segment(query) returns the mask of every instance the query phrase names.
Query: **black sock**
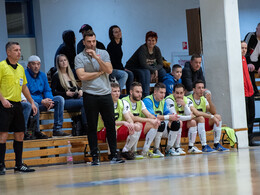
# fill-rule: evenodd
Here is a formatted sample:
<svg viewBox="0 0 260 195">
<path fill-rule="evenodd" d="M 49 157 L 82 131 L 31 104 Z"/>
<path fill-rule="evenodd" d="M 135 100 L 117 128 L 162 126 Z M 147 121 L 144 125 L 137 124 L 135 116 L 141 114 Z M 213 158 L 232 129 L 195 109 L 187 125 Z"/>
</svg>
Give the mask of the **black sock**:
<svg viewBox="0 0 260 195">
<path fill-rule="evenodd" d="M 4 164 L 6 149 L 6 143 L 0 143 L 0 164 Z"/>
<path fill-rule="evenodd" d="M 217 147 L 218 145 L 218 143 L 214 143 L 214 147 Z"/>
<path fill-rule="evenodd" d="M 203 147 L 202 145 L 202 149 L 204 149 L 205 148 L 205 144 Z"/>
<path fill-rule="evenodd" d="M 15 156 L 16 166 L 20 166 L 22 165 L 22 161 L 23 145 L 23 141 L 18 141 L 14 140 L 13 145 Z"/>
<path fill-rule="evenodd" d="M 189 146 L 189 150 L 190 149 L 194 146 Z"/>
</svg>

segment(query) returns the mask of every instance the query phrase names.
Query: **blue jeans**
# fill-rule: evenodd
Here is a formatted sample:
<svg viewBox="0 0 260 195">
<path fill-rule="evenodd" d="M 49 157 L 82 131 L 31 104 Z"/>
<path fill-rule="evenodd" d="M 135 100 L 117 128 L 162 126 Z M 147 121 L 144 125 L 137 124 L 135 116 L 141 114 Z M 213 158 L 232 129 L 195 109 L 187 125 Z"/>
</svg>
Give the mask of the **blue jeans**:
<svg viewBox="0 0 260 195">
<path fill-rule="evenodd" d="M 123 70 L 113 69 L 113 72 L 111 73 L 111 77 L 115 77 L 118 82 L 120 86 L 121 91 L 122 90 L 127 80 L 128 76 L 128 74 Z"/>
<path fill-rule="evenodd" d="M 145 97 L 149 95 L 150 93 L 150 81 L 151 77 L 150 70 L 148 69 L 136 69 L 132 70 L 132 71 L 137 79 L 142 85 L 143 93 L 143 97 Z"/>
<path fill-rule="evenodd" d="M 159 82 L 163 82 L 163 77 L 167 74 L 165 69 L 163 68 L 162 68 L 158 70 L 158 80 Z"/>
<path fill-rule="evenodd" d="M 132 84 L 134 80 L 134 76 L 133 72 L 132 72 L 129 70 L 125 70 L 128 75 L 128 78 L 126 84 L 126 88 L 127 94 L 130 94 L 130 90 L 131 84 Z"/>
<path fill-rule="evenodd" d="M 32 109 L 31 104 L 29 102 L 25 101 L 21 102 L 21 104 L 23 109 L 23 113 L 25 122 L 25 132 L 27 132 L 27 128 L 28 122 Z"/>
<path fill-rule="evenodd" d="M 57 131 L 62 129 L 63 121 L 64 106 L 65 102 L 64 98 L 61 96 L 54 96 L 53 100 L 54 102 L 54 108 L 53 106 L 54 112 L 54 122 L 53 131 Z M 39 110 L 42 111 L 47 111 L 47 108 L 45 106 L 41 105 L 39 105 Z"/>
<path fill-rule="evenodd" d="M 87 121 L 85 111 L 83 104 L 83 97 L 79 98 L 81 99 L 67 99 L 65 100 L 64 109 L 68 111 L 69 112 L 81 111 L 81 113 L 82 123 L 86 125 L 87 123 Z"/>
</svg>

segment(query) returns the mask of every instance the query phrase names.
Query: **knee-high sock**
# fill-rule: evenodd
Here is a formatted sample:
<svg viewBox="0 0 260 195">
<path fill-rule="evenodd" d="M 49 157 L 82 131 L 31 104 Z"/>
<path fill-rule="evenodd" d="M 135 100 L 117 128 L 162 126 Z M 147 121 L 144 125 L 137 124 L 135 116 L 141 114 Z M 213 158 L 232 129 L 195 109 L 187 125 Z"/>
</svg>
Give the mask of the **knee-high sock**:
<svg viewBox="0 0 260 195">
<path fill-rule="evenodd" d="M 189 146 L 194 146 L 195 140 L 196 140 L 197 132 L 197 126 L 193 127 L 190 127 L 188 132 L 189 142 Z"/>
<path fill-rule="evenodd" d="M 6 143 L 0 143 L 0 163 L 4 163 L 6 150 Z"/>
<path fill-rule="evenodd" d="M 151 144 L 155 137 L 157 133 L 157 129 L 151 128 L 146 135 L 145 142 L 143 149 L 144 152 L 147 152 L 149 149 Z"/>
<path fill-rule="evenodd" d="M 220 120 L 219 125 L 218 127 L 214 122 L 213 131 L 214 129 L 214 143 L 219 143 L 220 137 L 221 139 L 221 133 L 222 121 L 221 122 Z"/>
<path fill-rule="evenodd" d="M 176 140 L 174 145 L 176 149 L 177 148 L 180 148 L 181 137 L 182 129 L 181 127 L 178 131 Z"/>
<path fill-rule="evenodd" d="M 124 147 L 122 151 L 124 152 L 128 152 L 138 141 L 140 137 L 141 133 L 141 131 L 135 131 L 133 135 L 128 135 L 125 146 Z"/>
<path fill-rule="evenodd" d="M 206 137 L 205 127 L 205 123 L 198 123 L 198 132 L 202 146 L 205 146 L 207 144 Z"/>
<path fill-rule="evenodd" d="M 18 141 L 14 140 L 13 145 L 13 147 L 15 155 L 16 166 L 18 166 L 22 165 L 22 161 L 23 145 L 23 141 Z"/>
<path fill-rule="evenodd" d="M 154 140 L 154 146 L 157 150 L 159 148 L 162 136 L 163 132 L 157 132 L 157 133 Z"/>
<path fill-rule="evenodd" d="M 171 148 L 172 148 L 177 138 L 178 132 L 179 131 L 170 131 L 168 135 L 168 140 L 166 149 L 167 151 Z"/>
</svg>

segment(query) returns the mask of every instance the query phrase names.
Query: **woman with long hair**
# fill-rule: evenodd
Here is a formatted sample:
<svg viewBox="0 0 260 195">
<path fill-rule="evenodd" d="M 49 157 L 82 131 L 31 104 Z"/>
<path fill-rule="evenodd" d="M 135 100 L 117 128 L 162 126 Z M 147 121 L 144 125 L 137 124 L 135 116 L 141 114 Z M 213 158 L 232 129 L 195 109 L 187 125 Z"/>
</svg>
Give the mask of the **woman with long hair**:
<svg viewBox="0 0 260 195">
<path fill-rule="evenodd" d="M 64 110 L 68 110 L 69 112 L 80 111 L 81 111 L 81 117 L 83 126 L 83 130 L 86 131 L 87 126 L 87 122 L 84 108 L 83 103 L 83 99 L 82 97 L 83 93 L 79 86 L 78 85 L 73 73 L 71 69 L 67 58 L 64 54 L 61 54 L 56 56 L 56 64 L 57 72 L 53 75 L 51 85 L 53 95 L 59 95 L 65 98 Z"/>
</svg>

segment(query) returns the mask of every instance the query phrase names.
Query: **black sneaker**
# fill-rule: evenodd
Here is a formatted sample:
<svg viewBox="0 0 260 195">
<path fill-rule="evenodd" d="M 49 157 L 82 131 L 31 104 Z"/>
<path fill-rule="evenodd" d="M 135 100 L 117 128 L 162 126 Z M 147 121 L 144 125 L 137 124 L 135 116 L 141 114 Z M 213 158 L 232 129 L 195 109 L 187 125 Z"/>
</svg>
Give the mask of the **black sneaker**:
<svg viewBox="0 0 260 195">
<path fill-rule="evenodd" d="M 99 159 L 98 156 L 93 156 L 92 159 L 91 166 L 95 166 L 100 165 Z"/>
<path fill-rule="evenodd" d="M 134 160 L 135 158 L 135 157 L 134 153 L 127 151 L 129 152 L 123 152 L 122 151 L 121 156 L 127 160 Z"/>
<path fill-rule="evenodd" d="M 17 165 L 14 169 L 14 172 L 33 172 L 36 170 L 34 169 L 29 168 L 26 164 L 23 163 L 22 165 L 18 166 Z"/>
<path fill-rule="evenodd" d="M 25 132 L 24 135 L 24 140 L 32 140 L 32 136 L 27 132 Z"/>
<path fill-rule="evenodd" d="M 112 164 L 125 163 L 125 160 L 124 160 L 117 156 L 113 157 L 110 161 L 111 165 Z"/>
<path fill-rule="evenodd" d="M 53 131 L 53 136 L 69 136 L 71 135 L 62 131 L 56 130 L 57 131 Z"/>
<path fill-rule="evenodd" d="M 35 135 L 36 139 L 48 139 L 48 136 L 44 134 L 41 132 L 35 132 Z"/>
<path fill-rule="evenodd" d="M 0 165 L 0 175 L 5 175 L 5 170 L 6 172 L 5 166 L 2 162 Z"/>
</svg>

